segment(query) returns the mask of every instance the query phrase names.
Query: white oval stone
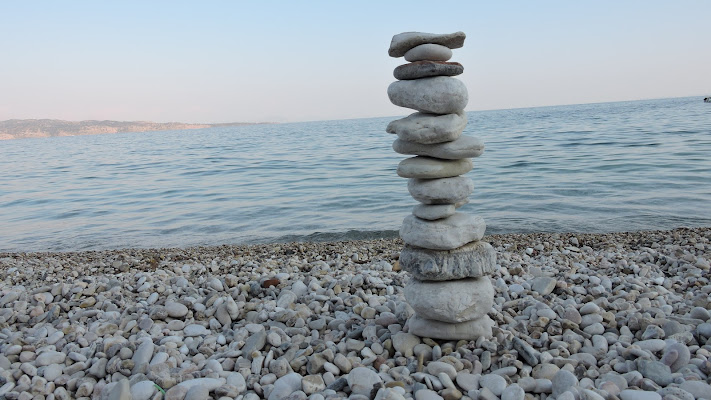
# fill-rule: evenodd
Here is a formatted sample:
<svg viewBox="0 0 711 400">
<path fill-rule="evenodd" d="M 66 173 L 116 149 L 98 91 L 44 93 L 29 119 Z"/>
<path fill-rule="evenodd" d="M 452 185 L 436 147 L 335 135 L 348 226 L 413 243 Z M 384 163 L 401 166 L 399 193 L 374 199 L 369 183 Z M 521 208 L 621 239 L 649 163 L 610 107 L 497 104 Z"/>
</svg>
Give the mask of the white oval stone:
<svg viewBox="0 0 711 400">
<path fill-rule="evenodd" d="M 406 178 L 418 178 L 427 179 L 446 178 L 458 176 L 467 173 L 473 169 L 473 164 L 471 159 L 450 160 L 445 160 L 422 156 L 418 156 L 403 160 L 398 164 L 397 173 L 400 176 Z"/>
<path fill-rule="evenodd" d="M 404 294 L 408 303 L 419 317 L 450 323 L 458 323 L 480 318 L 487 314 L 493 305 L 494 297 L 494 289 L 488 277 L 473 278 L 443 281 L 422 281 L 414 278 L 410 280 L 404 289 Z"/>
<path fill-rule="evenodd" d="M 484 143 L 480 139 L 463 135 L 453 141 L 435 144 L 424 144 L 407 141 L 400 139 L 395 140 L 392 146 L 394 151 L 401 154 L 412 155 L 427 156 L 442 159 L 457 159 L 477 157 L 483 153 L 484 149 Z"/>
<path fill-rule="evenodd" d="M 404 118 L 390 122 L 386 128 L 386 132 L 396 134 L 400 140 L 423 144 L 432 144 L 453 141 L 460 137 L 467 123 L 467 117 L 465 112 L 441 115 L 416 112 Z"/>
<path fill-rule="evenodd" d="M 474 184 L 472 180 L 468 178 L 460 176 L 437 179 L 417 179 L 413 178 L 408 180 L 408 191 L 414 199 L 424 204 L 454 204 L 465 200 L 472 192 L 474 188 Z"/>
<path fill-rule="evenodd" d="M 445 46 L 431 43 L 425 43 L 412 48 L 405 53 L 404 57 L 406 61 L 413 62 L 426 60 L 431 61 L 447 61 L 451 58 L 453 54 L 452 50 Z"/>
<path fill-rule="evenodd" d="M 455 249 L 462 246 L 467 243 L 480 240 L 483 236 L 486 228 L 486 225 L 483 218 L 462 213 L 457 213 L 447 218 L 431 221 L 422 220 L 412 215 L 405 217 L 403 224 L 400 230 L 400 237 L 408 244 L 418 247 L 435 250 L 448 250 Z"/>
<path fill-rule="evenodd" d="M 388 88 L 387 92 L 392 103 L 398 106 L 409 108 L 425 113 L 442 114 L 448 114 L 461 112 L 466 106 L 468 102 L 468 94 L 467 89 L 463 82 L 455 78 L 439 76 L 413 80 L 397 81 L 392 83 Z"/>
<path fill-rule="evenodd" d="M 448 217 L 452 215 L 456 212 L 456 208 L 454 204 L 441 204 L 435 205 L 421 204 L 417 204 L 413 209 L 412 214 L 419 218 L 426 220 L 436 220 Z"/>
</svg>

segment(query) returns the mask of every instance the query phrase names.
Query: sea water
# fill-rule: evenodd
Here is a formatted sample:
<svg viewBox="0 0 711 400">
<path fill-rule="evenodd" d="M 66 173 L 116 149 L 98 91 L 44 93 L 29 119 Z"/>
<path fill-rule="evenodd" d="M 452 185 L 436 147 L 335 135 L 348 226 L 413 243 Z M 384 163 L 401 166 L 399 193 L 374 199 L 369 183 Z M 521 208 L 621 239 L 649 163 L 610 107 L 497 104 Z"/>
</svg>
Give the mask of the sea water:
<svg viewBox="0 0 711 400">
<path fill-rule="evenodd" d="M 392 151 L 393 135 L 384 132 L 388 122 L 399 117 L 214 128 L 198 130 L 152 132 L 0 141 L 0 251 L 63 251 L 136 247 L 176 247 L 244 243 L 396 237 L 401 222 L 416 203 L 407 192 L 407 181 L 396 174 L 397 163 L 406 157 Z M 487 222 L 487 234 L 515 232 L 600 232 L 668 229 L 684 226 L 711 226 L 711 106 L 698 98 L 670 99 L 471 112 L 465 134 L 483 138 L 487 149 L 467 175 L 475 182 L 474 193 L 462 211 L 483 216 Z"/>
</svg>

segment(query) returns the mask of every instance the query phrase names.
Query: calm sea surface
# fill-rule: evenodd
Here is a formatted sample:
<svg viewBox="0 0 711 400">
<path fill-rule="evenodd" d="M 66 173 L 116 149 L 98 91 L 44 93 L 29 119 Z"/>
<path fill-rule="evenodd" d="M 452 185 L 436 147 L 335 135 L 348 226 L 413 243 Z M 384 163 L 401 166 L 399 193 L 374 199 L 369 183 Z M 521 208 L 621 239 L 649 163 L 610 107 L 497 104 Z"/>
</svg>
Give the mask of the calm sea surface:
<svg viewBox="0 0 711 400">
<path fill-rule="evenodd" d="M 0 141 L 0 251 L 59 251 L 136 247 L 168 247 L 278 241 L 336 240 L 396 236 L 400 223 L 415 203 L 406 189 L 406 181 L 395 174 L 398 162 L 405 157 L 391 151 L 394 136 L 384 132 L 386 124 L 395 117 L 191 130 Z M 711 226 L 711 106 L 698 98 L 671 99 L 479 112 L 471 112 L 465 133 L 484 139 L 487 149 L 469 174 L 476 188 L 464 211 L 485 216 L 489 233 L 544 231 L 604 232 L 675 228 L 682 226 Z"/>
</svg>

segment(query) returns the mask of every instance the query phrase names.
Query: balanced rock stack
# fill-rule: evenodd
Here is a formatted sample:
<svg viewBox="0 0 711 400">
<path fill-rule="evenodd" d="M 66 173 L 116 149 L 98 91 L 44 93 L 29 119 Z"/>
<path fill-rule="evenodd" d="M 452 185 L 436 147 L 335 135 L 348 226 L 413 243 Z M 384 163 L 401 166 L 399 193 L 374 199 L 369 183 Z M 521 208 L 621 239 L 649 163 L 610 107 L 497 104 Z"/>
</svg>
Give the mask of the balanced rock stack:
<svg viewBox="0 0 711 400">
<path fill-rule="evenodd" d="M 472 340 L 482 336 L 491 336 L 493 322 L 487 315 L 493 304 L 494 290 L 487 275 L 494 271 L 496 255 L 492 246 L 481 240 L 486 227 L 484 220 L 480 217 L 457 212 L 457 208 L 466 203 L 474 188 L 472 180 L 463 176 L 473 168 L 471 158 L 482 154 L 485 146 L 479 139 L 462 135 L 467 122 L 464 109 L 468 101 L 467 89 L 461 81 L 453 77 L 464 72 L 461 63 L 447 62 L 452 56 L 452 50 L 463 46 L 465 35 L 462 31 L 451 34 L 436 34 L 409 32 L 393 36 L 388 55 L 395 57 L 404 57 L 409 63 L 397 67 L 393 73 L 397 80 L 388 87 L 388 95 L 393 104 L 419 111 L 405 118 L 393 121 L 387 127 L 386 131 L 398 135 L 392 147 L 397 153 L 416 156 L 404 160 L 398 165 L 397 172 L 401 177 L 409 178 L 408 189 L 413 198 L 420 202 L 404 220 L 399 234 L 406 244 L 400 255 L 400 266 L 412 274 L 412 278 L 405 288 L 405 298 L 415 311 L 408 323 L 409 332 L 419 336 L 449 340 L 460 339 Z"/>
</svg>

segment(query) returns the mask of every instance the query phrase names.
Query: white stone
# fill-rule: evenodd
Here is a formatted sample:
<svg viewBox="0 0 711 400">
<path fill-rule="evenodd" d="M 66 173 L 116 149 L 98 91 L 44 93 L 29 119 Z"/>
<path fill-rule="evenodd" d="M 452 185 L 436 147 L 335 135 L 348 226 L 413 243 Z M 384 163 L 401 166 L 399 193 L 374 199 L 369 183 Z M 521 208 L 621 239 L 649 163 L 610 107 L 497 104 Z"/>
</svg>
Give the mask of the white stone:
<svg viewBox="0 0 711 400">
<path fill-rule="evenodd" d="M 189 310 L 186 306 L 180 303 L 174 302 L 166 302 L 165 309 L 168 315 L 173 318 L 181 318 L 187 315 Z"/>
<path fill-rule="evenodd" d="M 285 375 L 277 379 L 274 384 L 272 391 L 269 395 L 268 400 L 279 400 L 285 398 L 292 393 L 302 388 L 302 377 L 300 374 L 292 372 Z"/>
<path fill-rule="evenodd" d="M 183 330 L 184 334 L 187 336 L 199 336 L 208 335 L 212 332 L 211 331 L 203 326 L 198 324 L 191 324 L 186 326 Z"/>
<path fill-rule="evenodd" d="M 35 360 L 36 367 L 47 366 L 53 364 L 60 364 L 64 362 L 66 358 L 66 354 L 61 352 L 53 351 L 46 351 L 38 355 Z"/>
<path fill-rule="evenodd" d="M 458 248 L 468 243 L 480 240 L 483 236 L 486 228 L 483 218 L 462 213 L 456 213 L 450 217 L 434 221 L 428 221 L 420 219 L 412 215 L 405 217 L 403 224 L 400 230 L 400 237 L 408 244 L 418 247 L 435 250 L 450 250 Z"/>
<path fill-rule="evenodd" d="M 457 159 L 479 157 L 483 152 L 485 147 L 483 141 L 474 137 L 463 135 L 453 141 L 431 144 L 425 144 L 399 139 L 395 140 L 392 146 L 394 151 L 401 154 L 427 156 L 442 159 Z"/>
<path fill-rule="evenodd" d="M 467 117 L 464 112 L 442 115 L 416 112 L 404 118 L 390 122 L 386 128 L 386 132 L 396 134 L 399 139 L 408 143 L 425 144 L 434 144 L 450 142 L 458 139 L 461 135 L 467 123 Z"/>
<path fill-rule="evenodd" d="M 412 48 L 405 53 L 404 57 L 406 61 L 413 62 L 426 60 L 431 61 L 447 61 L 452 58 L 453 53 L 452 50 L 445 46 L 431 43 L 425 43 Z"/>
<path fill-rule="evenodd" d="M 359 394 L 369 396 L 371 391 L 375 385 L 382 382 L 382 380 L 376 372 L 366 367 L 358 367 L 351 370 L 347 376 L 347 382 L 353 394 Z"/>
<path fill-rule="evenodd" d="M 451 323 L 458 323 L 481 318 L 489 312 L 494 303 L 494 289 L 488 277 L 473 278 L 443 281 L 422 281 L 412 278 L 404 288 L 404 294 L 407 302 L 414 309 L 417 316 L 432 320 Z"/>
<path fill-rule="evenodd" d="M 430 43 L 439 44 L 451 49 L 461 48 L 463 46 L 466 36 L 464 32 L 459 31 L 451 34 L 438 34 L 418 32 L 405 32 L 393 36 L 388 52 L 391 57 L 401 57 L 409 50 L 421 44 Z"/>
<path fill-rule="evenodd" d="M 623 400 L 661 400 L 663 397 L 655 392 L 628 389 L 621 392 L 619 397 Z"/>
<path fill-rule="evenodd" d="M 412 214 L 417 217 L 426 220 L 436 220 L 448 217 L 452 215 L 456 212 L 456 208 L 454 204 L 443 204 L 437 205 L 419 204 L 413 207 Z"/>
<path fill-rule="evenodd" d="M 487 315 L 480 319 L 460 323 L 452 324 L 440 321 L 430 320 L 413 315 L 408 321 L 409 328 L 409 332 L 421 337 L 426 337 L 435 339 L 452 340 L 475 340 L 481 337 L 492 337 L 492 332 L 493 322 Z"/>
<path fill-rule="evenodd" d="M 470 178 L 459 176 L 454 177 L 435 179 L 420 179 L 412 178 L 408 180 L 408 191 L 414 199 L 424 204 L 454 204 L 460 202 L 465 201 L 472 192 L 474 188 L 474 183 Z"/>
<path fill-rule="evenodd" d="M 396 81 L 389 85 L 387 92 L 390 99 L 393 104 L 426 113 L 441 114 L 448 114 L 461 112 L 466 106 L 468 102 L 468 94 L 467 89 L 463 82 L 455 78 L 449 77 L 438 76 L 411 80 Z"/>
<path fill-rule="evenodd" d="M 145 381 L 137 382 L 130 388 L 130 392 L 133 400 L 149 400 L 153 396 L 156 391 L 156 387 L 153 381 Z"/>
<path fill-rule="evenodd" d="M 413 178 L 430 179 L 454 177 L 464 174 L 472 170 L 473 166 L 471 159 L 445 160 L 421 156 L 408 158 L 400 162 L 397 169 L 397 174 L 402 177 L 407 178 Z"/>
</svg>

